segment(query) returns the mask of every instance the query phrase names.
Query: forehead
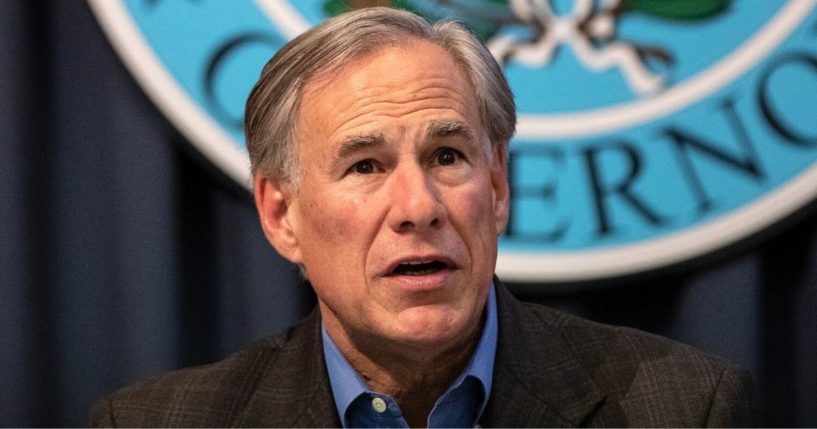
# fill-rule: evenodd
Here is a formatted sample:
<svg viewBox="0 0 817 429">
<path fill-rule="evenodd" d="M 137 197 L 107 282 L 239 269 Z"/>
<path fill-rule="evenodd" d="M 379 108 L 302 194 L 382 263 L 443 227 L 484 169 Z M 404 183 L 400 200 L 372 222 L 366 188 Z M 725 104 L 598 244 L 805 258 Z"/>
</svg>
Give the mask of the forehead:
<svg viewBox="0 0 817 429">
<path fill-rule="evenodd" d="M 325 142 L 332 142 L 349 134 L 371 132 L 383 127 L 382 132 L 414 126 L 440 119 L 463 121 L 476 128 L 479 124 L 475 94 L 472 86 L 459 64 L 442 48 L 429 42 L 417 40 L 402 46 L 389 46 L 357 58 L 334 70 L 319 76 L 305 85 L 302 96 L 298 130 L 299 137 L 319 137 Z"/>
</svg>

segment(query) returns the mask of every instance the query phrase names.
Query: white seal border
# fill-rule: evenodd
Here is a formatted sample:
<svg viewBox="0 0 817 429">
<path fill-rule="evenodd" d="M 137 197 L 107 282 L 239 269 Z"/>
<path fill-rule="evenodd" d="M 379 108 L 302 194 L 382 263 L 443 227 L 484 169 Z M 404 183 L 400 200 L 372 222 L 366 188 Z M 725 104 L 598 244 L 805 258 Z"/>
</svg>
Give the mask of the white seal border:
<svg viewBox="0 0 817 429">
<path fill-rule="evenodd" d="M 804 207 L 817 197 L 817 165 L 812 165 L 786 184 L 761 198 L 713 221 L 656 239 L 642 243 L 615 247 L 609 249 L 556 253 L 539 252 L 531 253 L 504 251 L 499 252 L 496 271 L 500 277 L 509 281 L 535 282 L 574 282 L 618 277 L 677 264 L 734 244 L 748 238 L 754 234 L 777 223 Z"/>
<path fill-rule="evenodd" d="M 150 47 L 133 21 L 124 4 L 118 0 L 87 0 L 92 10 L 114 48 L 137 81 L 162 112 L 203 155 L 231 178 L 248 189 L 251 189 L 250 165 L 247 153 L 237 148 L 232 137 L 203 110 L 190 97 L 179 85 Z"/>
<path fill-rule="evenodd" d="M 611 107 L 587 110 L 580 112 L 540 115 L 534 114 L 520 115 L 514 144 L 523 144 L 531 142 L 539 143 L 543 139 L 561 139 L 573 137 L 585 137 L 618 130 L 634 126 L 657 119 L 680 110 L 715 92 L 737 78 L 764 58 L 791 34 L 817 4 L 817 0 L 789 0 L 788 4 L 781 9 L 767 24 L 733 52 L 694 77 L 656 96 Z"/>
</svg>

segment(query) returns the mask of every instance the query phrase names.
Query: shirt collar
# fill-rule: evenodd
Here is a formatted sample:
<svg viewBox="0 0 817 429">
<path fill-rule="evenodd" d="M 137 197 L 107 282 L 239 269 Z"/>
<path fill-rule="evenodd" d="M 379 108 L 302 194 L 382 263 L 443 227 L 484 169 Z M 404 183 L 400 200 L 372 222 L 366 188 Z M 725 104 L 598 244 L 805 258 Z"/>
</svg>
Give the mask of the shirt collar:
<svg viewBox="0 0 817 429">
<path fill-rule="evenodd" d="M 492 386 L 494 362 L 496 352 L 498 329 L 495 287 L 492 285 L 489 290 L 486 306 L 486 310 L 485 325 L 477 347 L 472 358 L 464 370 L 460 378 L 451 386 L 456 386 L 469 376 L 476 378 L 482 385 L 484 395 L 477 414 L 478 419 L 488 402 Z"/>
<path fill-rule="evenodd" d="M 458 386 L 469 376 L 475 378 L 480 382 L 483 389 L 482 401 L 477 416 L 481 415 L 488 401 L 491 392 L 493 371 L 497 342 L 498 327 L 495 288 L 493 284 L 489 290 L 485 308 L 485 324 L 477 347 L 469 362 L 462 372 L 452 384 L 448 391 Z M 324 355 L 333 395 L 338 413 L 344 426 L 346 426 L 346 412 L 351 403 L 360 395 L 369 392 L 367 385 L 360 375 L 355 371 L 330 337 L 322 323 L 321 328 Z"/>
</svg>

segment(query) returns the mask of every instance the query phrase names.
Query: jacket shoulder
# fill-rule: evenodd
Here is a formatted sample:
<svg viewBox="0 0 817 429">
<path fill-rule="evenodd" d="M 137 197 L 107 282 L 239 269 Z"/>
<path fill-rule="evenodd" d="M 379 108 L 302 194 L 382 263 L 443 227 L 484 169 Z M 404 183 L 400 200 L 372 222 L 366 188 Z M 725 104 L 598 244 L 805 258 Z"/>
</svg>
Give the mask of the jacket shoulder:
<svg viewBox="0 0 817 429">
<path fill-rule="evenodd" d="M 165 427 L 230 426 L 247 404 L 264 372 L 271 367 L 281 352 L 291 340 L 295 327 L 280 335 L 259 340 L 244 350 L 235 353 L 216 363 L 178 370 L 156 376 L 117 391 L 95 403 L 91 411 L 90 424 L 95 427 L 112 427 L 116 426 L 137 427 Z"/>
<path fill-rule="evenodd" d="M 719 371 L 732 366 L 727 360 L 704 352 L 685 344 L 633 328 L 609 325 L 595 322 L 532 303 L 523 303 L 526 308 L 542 325 L 546 326 L 549 333 L 558 335 L 584 364 L 585 368 L 598 368 L 615 367 L 621 369 L 646 365 L 660 367 L 675 368 L 668 375 L 683 375 L 674 373 L 678 371 L 709 369 Z M 700 373 L 696 370 L 693 379 L 700 380 Z"/>
<path fill-rule="evenodd" d="M 524 303 L 526 309 L 552 334 L 559 335 L 598 387 L 608 398 L 596 417 L 606 421 L 634 426 L 752 426 L 756 425 L 750 375 L 725 359 L 709 354 L 685 344 L 632 328 L 607 325 L 590 321 L 536 304 Z"/>
</svg>

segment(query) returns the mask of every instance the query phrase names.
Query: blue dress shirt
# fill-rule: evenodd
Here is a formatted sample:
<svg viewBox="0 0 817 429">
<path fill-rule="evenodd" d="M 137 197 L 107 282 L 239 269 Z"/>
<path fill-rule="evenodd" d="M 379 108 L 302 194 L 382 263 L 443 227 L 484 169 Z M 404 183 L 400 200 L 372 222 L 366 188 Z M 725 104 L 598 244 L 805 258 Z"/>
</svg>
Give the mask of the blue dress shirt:
<svg viewBox="0 0 817 429">
<path fill-rule="evenodd" d="M 486 315 L 484 328 L 475 352 L 461 374 L 454 381 L 445 393 L 438 398 L 428 417 L 427 423 L 429 428 L 450 427 L 473 427 L 478 424 L 481 415 L 488 401 L 491 390 L 493 369 L 497 340 L 497 322 L 495 288 L 491 285 L 485 309 Z M 364 380 L 351 366 L 322 326 L 323 349 L 331 386 L 338 413 L 344 427 L 377 427 L 408 428 L 407 424 L 396 401 L 388 395 L 370 390 Z"/>
</svg>

